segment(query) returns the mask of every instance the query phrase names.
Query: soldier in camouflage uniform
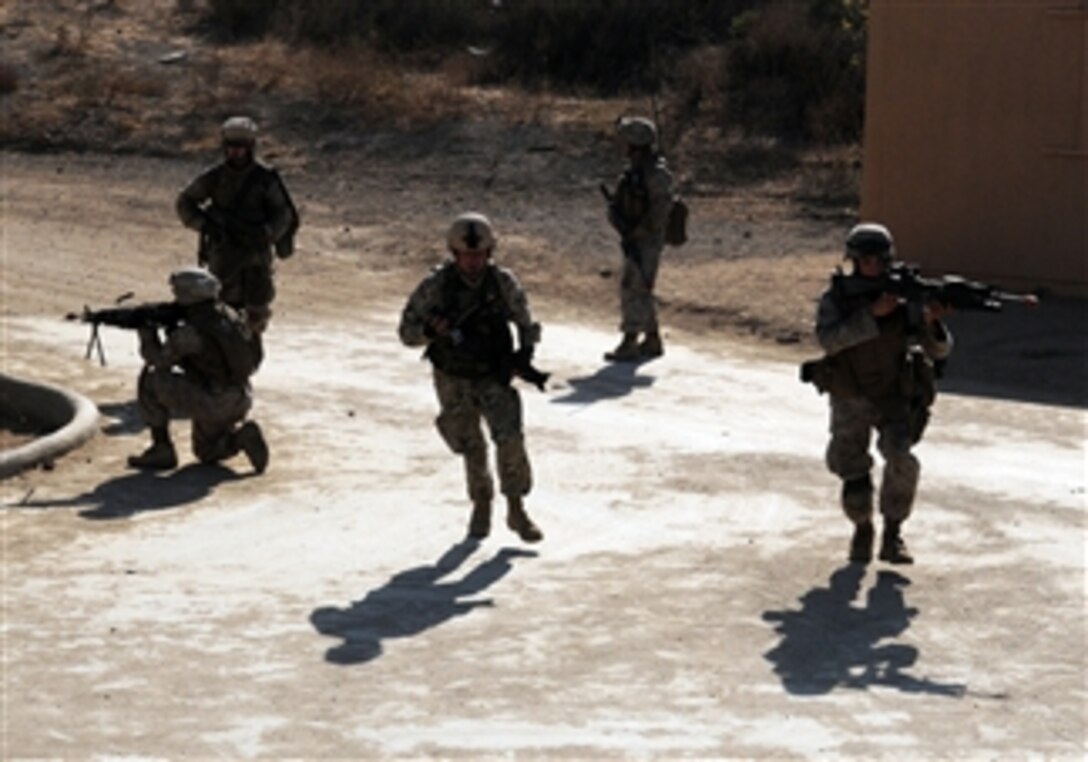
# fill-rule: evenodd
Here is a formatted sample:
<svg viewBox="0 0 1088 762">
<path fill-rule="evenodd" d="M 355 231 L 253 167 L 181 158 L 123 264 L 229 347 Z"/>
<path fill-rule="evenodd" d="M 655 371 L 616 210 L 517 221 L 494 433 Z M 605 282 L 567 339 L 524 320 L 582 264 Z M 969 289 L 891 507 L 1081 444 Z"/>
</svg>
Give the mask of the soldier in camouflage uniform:
<svg viewBox="0 0 1088 762">
<path fill-rule="evenodd" d="M 137 383 L 137 404 L 142 418 L 151 430 L 152 444 L 144 453 L 128 458 L 130 467 L 151 470 L 175 469 L 179 461 L 168 429 L 171 418 L 191 418 L 192 449 L 202 463 L 218 462 L 243 451 L 258 474 L 265 470 L 270 455 L 258 423 L 244 420 L 253 403 L 248 379 L 259 362 L 259 346 L 246 323 L 235 311 L 218 300 L 220 286 L 213 274 L 200 268 L 186 268 L 169 276 L 175 302 L 182 308 L 183 319 L 162 340 L 157 327 L 139 328 L 140 353 L 145 363 Z"/>
<path fill-rule="evenodd" d="M 176 212 L 185 226 L 200 233 L 198 263 L 208 267 L 222 283 L 222 301 L 244 314 L 252 329 L 259 335 L 266 328 L 271 315 L 270 305 L 275 296 L 273 254 L 275 245 L 289 233 L 297 214 L 278 172 L 255 158 L 257 126 L 249 117 L 230 117 L 221 128 L 224 160 L 203 171 L 182 190 L 176 200 Z M 290 255 L 287 249 L 276 247 L 275 251 L 282 256 Z"/>
<path fill-rule="evenodd" d="M 513 345 L 509 324 L 513 322 L 518 334 L 518 350 L 528 362 L 540 335 L 540 327 L 532 318 L 525 293 L 512 272 L 491 262 L 495 239 L 489 219 L 475 212 L 459 215 L 448 230 L 447 243 L 452 258 L 431 272 L 411 294 L 400 319 L 399 337 L 407 347 L 424 347 L 433 367 L 433 379 L 440 409 L 435 425 L 446 444 L 464 460 L 469 498 L 473 504 L 468 533 L 474 539 L 489 535 L 494 486 L 488 463 L 488 450 L 481 426 L 481 416 L 486 422 L 495 446 L 500 490 L 507 500 L 507 526 L 527 542 L 541 541 L 543 534 L 527 515 L 522 501 L 532 487 L 531 469 L 524 442 L 521 399 L 517 390 L 511 385 Z"/>
<path fill-rule="evenodd" d="M 874 461 L 869 452 L 871 430 L 877 431 L 877 447 L 885 461 L 879 496 L 879 510 L 885 520 L 879 558 L 900 565 L 914 562 L 901 536 L 901 524 L 910 516 L 921 467 L 911 448 L 921 437 L 935 393 L 933 382 L 933 361 L 943 361 L 951 352 L 953 338 L 941 319 L 952 310 L 938 303 L 925 304 L 919 324 L 913 326 L 902 298 L 880 288 L 887 268 L 894 258 L 893 238 L 885 226 L 867 222 L 853 227 L 846 240 L 846 255 L 853 263 L 852 273 L 837 273 L 819 303 L 815 332 L 830 366 L 831 437 L 826 454 L 827 467 L 842 479 L 841 505 L 855 527 L 848 558 L 864 564 L 873 558 L 873 484 L 869 473 Z"/>
<path fill-rule="evenodd" d="M 661 356 L 663 351 L 654 298 L 654 286 L 665 242 L 666 226 L 673 199 L 672 176 L 663 157 L 657 150 L 657 131 L 653 121 L 639 117 L 625 117 L 617 121 L 617 132 L 626 149 L 629 165 L 619 180 L 615 193 L 610 195 L 607 209 L 609 222 L 620 235 L 624 259 L 620 290 L 622 340 L 613 351 L 606 353 L 605 359 L 614 362 L 634 362 Z"/>
</svg>

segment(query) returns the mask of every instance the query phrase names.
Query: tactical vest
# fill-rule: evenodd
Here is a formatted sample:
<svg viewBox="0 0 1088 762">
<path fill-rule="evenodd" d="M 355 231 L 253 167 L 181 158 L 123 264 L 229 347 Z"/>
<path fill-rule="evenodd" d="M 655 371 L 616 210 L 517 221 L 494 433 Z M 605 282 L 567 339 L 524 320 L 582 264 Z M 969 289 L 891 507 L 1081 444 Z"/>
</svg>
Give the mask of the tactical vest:
<svg viewBox="0 0 1088 762">
<path fill-rule="evenodd" d="M 425 355 L 439 371 L 455 377 L 477 379 L 499 374 L 504 364 L 513 353 L 513 338 L 509 327 L 510 313 L 502 297 L 494 265 L 488 265 L 479 286 L 472 287 L 462 279 L 453 263 L 449 263 L 439 272 L 441 300 L 436 311 L 448 320 L 451 327 L 449 334 L 437 338 L 430 343 Z"/>
<path fill-rule="evenodd" d="M 906 336 L 907 318 L 905 310 L 901 308 L 887 316 L 877 319 L 879 333 L 877 337 L 860 345 L 847 348 L 836 356 L 838 367 L 849 374 L 852 384 L 859 396 L 875 399 L 902 395 L 903 375 L 906 370 L 907 348 Z"/>
<path fill-rule="evenodd" d="M 838 396 L 865 397 L 872 401 L 881 398 L 908 396 L 907 382 L 911 369 L 907 367 L 907 334 L 910 329 L 905 308 L 901 307 L 890 314 L 877 319 L 878 335 L 867 342 L 846 348 L 832 358 L 831 392 Z M 839 273 L 833 276 L 831 283 L 831 295 L 841 314 L 848 315 L 859 309 L 867 309 L 880 294 L 882 289 L 852 276 Z"/>
<path fill-rule="evenodd" d="M 187 309 L 186 322 L 198 332 L 204 344 L 203 352 L 188 356 L 182 362 L 183 369 L 207 387 L 220 387 L 246 384 L 251 375 L 257 370 L 263 357 L 263 351 L 259 337 L 253 335 L 246 324 L 236 312 L 226 305 L 211 302 Z"/>
</svg>

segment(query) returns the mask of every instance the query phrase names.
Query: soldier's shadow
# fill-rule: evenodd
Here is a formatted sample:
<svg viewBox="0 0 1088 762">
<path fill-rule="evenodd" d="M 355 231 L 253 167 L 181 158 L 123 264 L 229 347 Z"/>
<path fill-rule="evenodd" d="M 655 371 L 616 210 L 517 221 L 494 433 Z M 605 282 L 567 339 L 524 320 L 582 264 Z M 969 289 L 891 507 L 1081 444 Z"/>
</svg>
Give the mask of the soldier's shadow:
<svg viewBox="0 0 1088 762">
<path fill-rule="evenodd" d="M 219 483 L 244 477 L 223 466 L 194 463 L 170 472 L 134 471 L 103 482 L 89 492 L 63 499 L 29 501 L 19 504 L 23 507 L 40 508 L 88 506 L 79 512 L 80 517 L 95 520 L 127 518 L 139 513 L 169 509 L 200 501 L 209 495 Z"/>
<path fill-rule="evenodd" d="M 512 559 L 518 557 L 536 557 L 536 552 L 504 547 L 491 558 L 479 564 L 458 581 L 440 581 L 462 565 L 480 545 L 476 540 L 467 539 L 449 548 L 434 564 L 418 566 L 396 573 L 386 582 L 344 608 L 323 607 L 313 610 L 310 621 L 318 633 L 342 639 L 342 643 L 327 649 L 326 660 L 334 664 L 349 665 L 371 661 L 383 653 L 383 641 L 415 635 L 455 617 L 464 615 L 479 607 L 494 605 L 491 599 L 464 600 L 478 594 L 503 577 L 512 569 Z"/>
<path fill-rule="evenodd" d="M 784 687 L 792 695 L 825 695 L 837 687 L 863 689 L 877 685 L 895 688 L 904 692 L 961 697 L 966 693 L 966 685 L 939 682 L 913 676 L 906 671 L 918 661 L 919 651 L 914 646 L 888 641 L 902 635 L 919 609 L 906 606 L 903 589 L 910 584 L 910 579 L 891 571 L 878 571 L 876 584 L 868 590 L 864 607 L 853 606 L 866 570 L 862 564 L 851 564 L 834 571 L 827 588 L 815 588 L 800 598 L 801 610 L 764 611 L 763 620 L 774 623 L 774 630 L 782 636 L 782 642 L 763 656 L 772 663 Z"/>
<path fill-rule="evenodd" d="M 638 369 L 648 361 L 628 362 L 608 363 L 589 376 L 566 379 L 572 390 L 563 396 L 551 398 L 552 403 L 571 404 L 588 404 L 602 400 L 623 397 L 638 389 L 650 388 L 656 379 L 652 376 L 640 374 Z"/>
</svg>

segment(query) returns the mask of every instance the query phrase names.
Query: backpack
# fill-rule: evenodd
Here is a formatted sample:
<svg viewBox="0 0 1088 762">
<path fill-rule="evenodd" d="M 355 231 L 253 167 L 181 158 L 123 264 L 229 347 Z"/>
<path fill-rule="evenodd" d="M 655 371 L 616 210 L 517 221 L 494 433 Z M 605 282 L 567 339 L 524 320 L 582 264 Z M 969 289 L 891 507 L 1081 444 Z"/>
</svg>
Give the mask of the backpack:
<svg viewBox="0 0 1088 762">
<path fill-rule="evenodd" d="M 668 245 L 680 246 L 687 242 L 687 223 L 689 212 L 686 202 L 679 196 L 675 196 L 671 205 L 666 224 L 665 241 Z"/>
<path fill-rule="evenodd" d="M 263 345 L 259 335 L 254 334 L 244 320 L 231 308 L 225 305 L 218 305 L 214 317 L 201 323 L 197 326 L 203 335 L 211 338 L 222 356 L 229 381 L 236 384 L 245 384 L 258 369 L 263 359 Z"/>
</svg>

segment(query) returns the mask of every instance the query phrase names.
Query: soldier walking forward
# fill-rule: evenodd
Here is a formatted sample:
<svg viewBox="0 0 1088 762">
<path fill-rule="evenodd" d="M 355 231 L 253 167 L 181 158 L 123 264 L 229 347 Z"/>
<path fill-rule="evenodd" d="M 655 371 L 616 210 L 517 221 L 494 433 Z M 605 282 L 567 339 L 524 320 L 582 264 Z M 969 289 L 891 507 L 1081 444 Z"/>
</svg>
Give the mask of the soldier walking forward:
<svg viewBox="0 0 1088 762">
<path fill-rule="evenodd" d="M 525 293 L 512 271 L 498 266 L 491 260 L 496 243 L 490 220 L 477 212 L 459 215 L 448 230 L 447 243 L 451 258 L 426 276 L 411 294 L 400 318 L 399 337 L 409 347 L 426 346 L 425 354 L 433 366 L 433 380 L 440 408 L 436 423 L 440 435 L 452 451 L 463 458 L 469 497 L 473 506 L 467 534 L 476 539 L 489 535 L 494 487 L 488 461 L 488 450 L 481 426 L 481 417 L 485 420 L 495 447 L 500 490 L 507 500 L 507 526 L 527 542 L 537 542 L 544 536 L 528 515 L 522 502 L 532 487 L 531 469 L 525 446 L 520 394 L 511 384 L 513 357 L 518 353 L 527 364 L 540 337 L 540 326 L 533 321 Z M 514 323 L 518 336 L 518 351 L 514 351 L 509 323 Z"/>
<path fill-rule="evenodd" d="M 249 117 L 230 117 L 221 127 L 224 160 L 201 172 L 181 191 L 176 200 L 176 212 L 185 226 L 200 233 L 198 264 L 207 267 L 222 283 L 222 301 L 242 313 L 257 336 L 264 331 L 271 317 L 271 304 L 275 296 L 273 257 L 285 258 L 293 254 L 293 235 L 298 223 L 297 211 L 278 172 L 255 158 L 258 125 Z"/>
<path fill-rule="evenodd" d="M 884 276 L 896 254 L 891 234 L 885 226 L 867 222 L 852 228 L 846 240 L 846 256 L 853 264 L 852 273 L 837 273 L 820 300 L 816 323 L 817 340 L 828 356 L 831 436 L 826 453 L 826 466 L 842 480 L 841 504 L 855 528 L 848 557 L 852 561 L 866 563 L 872 559 L 874 532 L 872 521 L 874 488 L 870 473 L 874 461 L 869 452 L 871 434 L 875 429 L 878 449 L 885 461 L 879 493 L 879 510 L 885 520 L 879 558 L 900 565 L 914 562 L 901 535 L 901 525 L 910 517 L 921 467 L 911 448 L 921 439 L 935 395 L 933 363 L 949 357 L 953 338 L 941 319 L 952 310 L 936 302 L 923 304 L 919 321 L 902 298 L 881 288 Z"/>
</svg>

